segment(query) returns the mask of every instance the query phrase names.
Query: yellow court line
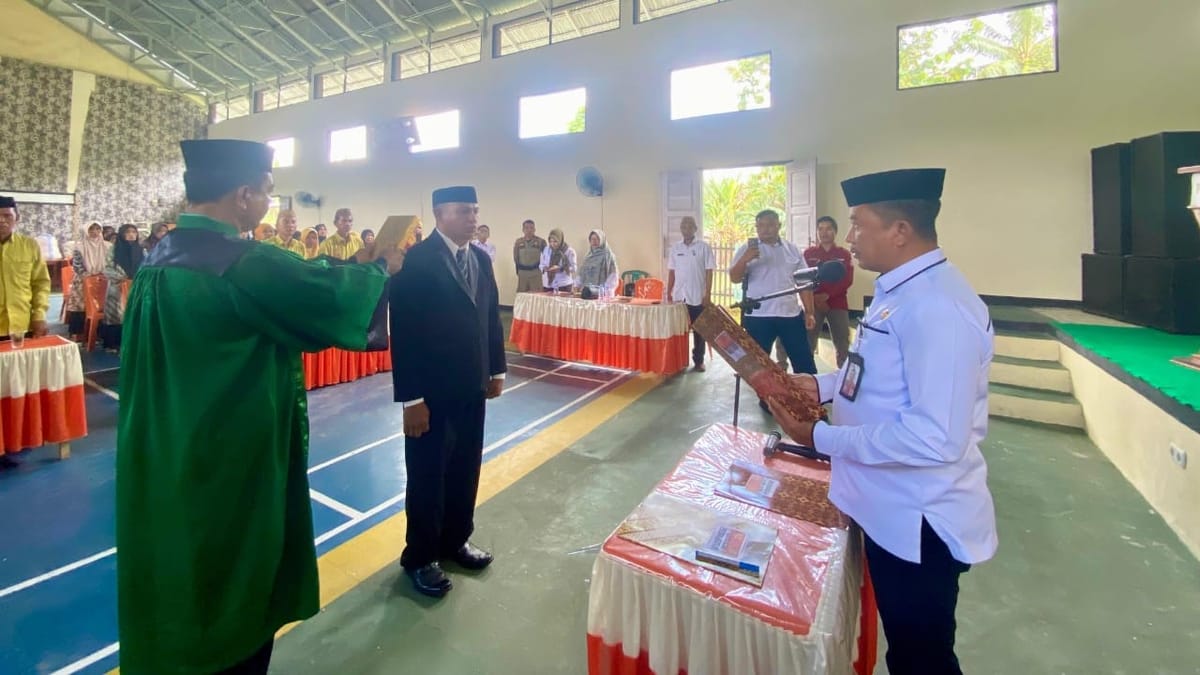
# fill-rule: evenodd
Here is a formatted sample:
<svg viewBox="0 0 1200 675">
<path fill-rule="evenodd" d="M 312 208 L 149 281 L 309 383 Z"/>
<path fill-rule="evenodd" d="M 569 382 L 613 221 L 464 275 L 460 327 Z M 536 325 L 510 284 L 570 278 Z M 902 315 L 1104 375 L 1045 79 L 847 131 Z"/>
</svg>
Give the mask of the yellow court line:
<svg viewBox="0 0 1200 675">
<path fill-rule="evenodd" d="M 482 469 L 477 504 L 483 504 L 584 437 L 658 385 L 663 378 L 655 375 L 641 374 L 629 380 L 585 405 L 485 464 Z M 321 556 L 318 560 L 320 583 L 320 606 L 324 608 L 365 580 L 397 561 L 405 536 L 406 514 L 401 512 L 372 527 Z M 301 623 L 297 622 L 280 628 L 276 637 L 281 637 Z M 111 671 L 106 675 L 119 675 L 119 668 Z"/>
</svg>

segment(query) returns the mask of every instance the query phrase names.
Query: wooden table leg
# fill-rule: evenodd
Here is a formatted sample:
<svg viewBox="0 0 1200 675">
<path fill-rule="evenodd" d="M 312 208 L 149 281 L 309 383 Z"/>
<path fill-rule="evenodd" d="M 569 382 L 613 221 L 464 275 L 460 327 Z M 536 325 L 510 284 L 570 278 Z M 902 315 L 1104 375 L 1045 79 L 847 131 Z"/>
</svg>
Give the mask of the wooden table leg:
<svg viewBox="0 0 1200 675">
<path fill-rule="evenodd" d="M 66 443 L 60 443 L 58 447 L 59 451 L 59 459 L 64 460 L 70 458 L 70 442 Z"/>
</svg>

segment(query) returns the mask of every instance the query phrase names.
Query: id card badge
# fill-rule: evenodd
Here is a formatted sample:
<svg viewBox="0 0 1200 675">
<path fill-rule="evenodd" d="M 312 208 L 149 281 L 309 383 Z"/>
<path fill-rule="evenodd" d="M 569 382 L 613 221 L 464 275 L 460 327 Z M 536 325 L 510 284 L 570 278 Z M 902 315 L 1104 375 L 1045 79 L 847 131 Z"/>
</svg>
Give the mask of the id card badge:
<svg viewBox="0 0 1200 675">
<path fill-rule="evenodd" d="M 864 361 L 860 354 L 853 352 L 849 352 L 847 359 L 845 373 L 839 393 L 844 398 L 853 402 L 856 398 L 865 372 Z"/>
</svg>

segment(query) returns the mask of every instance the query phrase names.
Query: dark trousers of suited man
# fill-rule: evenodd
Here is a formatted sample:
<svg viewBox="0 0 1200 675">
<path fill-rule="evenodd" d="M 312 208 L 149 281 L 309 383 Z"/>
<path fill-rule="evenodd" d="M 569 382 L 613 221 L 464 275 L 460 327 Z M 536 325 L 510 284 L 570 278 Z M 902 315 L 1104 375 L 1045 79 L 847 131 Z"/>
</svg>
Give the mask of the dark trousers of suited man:
<svg viewBox="0 0 1200 675">
<path fill-rule="evenodd" d="M 486 399 L 500 396 L 505 360 L 494 272 L 487 254 L 469 243 L 478 209 L 473 188 L 445 188 L 433 193 L 437 227 L 425 240 L 409 249 L 403 268 L 391 283 L 391 330 L 395 400 L 404 404 L 407 481 L 407 536 L 401 562 L 419 592 L 439 598 L 452 587 L 439 565 L 448 559 L 467 569 L 479 570 L 491 563 L 491 555 L 472 546 L 468 541 L 474 529 L 473 516 L 481 467 Z"/>
</svg>

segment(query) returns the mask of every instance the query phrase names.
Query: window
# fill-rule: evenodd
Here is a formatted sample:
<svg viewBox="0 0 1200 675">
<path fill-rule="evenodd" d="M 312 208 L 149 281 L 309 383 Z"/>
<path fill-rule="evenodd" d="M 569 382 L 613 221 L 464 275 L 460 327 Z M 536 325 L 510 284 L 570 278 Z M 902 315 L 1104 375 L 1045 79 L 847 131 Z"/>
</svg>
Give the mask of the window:
<svg viewBox="0 0 1200 675">
<path fill-rule="evenodd" d="M 905 89 L 968 81 L 1057 71 L 1057 20 L 1056 3 L 1051 2 L 1011 8 L 987 14 L 909 26 L 898 28 L 898 88 Z"/>
<path fill-rule="evenodd" d="M 272 147 L 274 151 L 273 168 L 285 168 L 294 166 L 295 148 L 295 138 L 284 138 L 266 142 L 268 146 Z"/>
<path fill-rule="evenodd" d="M 219 101 L 211 105 L 210 112 L 210 117 L 211 123 L 217 123 L 249 114 L 249 98 L 244 96 L 224 101 Z"/>
<path fill-rule="evenodd" d="M 332 131 L 330 137 L 330 162 L 334 163 L 352 160 L 362 159 L 366 158 L 367 134 L 366 125 Z"/>
<path fill-rule="evenodd" d="M 319 96 L 321 98 L 338 95 L 345 92 L 345 73 L 341 71 L 335 71 L 335 72 L 323 74 L 318 78 Z"/>
<path fill-rule="evenodd" d="M 460 142 L 459 135 L 460 113 L 457 109 L 447 112 L 423 116 L 419 116 L 414 118 L 420 143 L 410 146 L 411 152 L 416 153 L 441 149 L 458 148 Z"/>
<path fill-rule="evenodd" d="M 345 91 L 349 92 L 384 83 L 384 63 L 380 60 L 376 60 L 346 69 Z"/>
<path fill-rule="evenodd" d="M 639 23 L 700 7 L 714 4 L 725 0 L 635 0 L 637 4 L 637 11 L 636 22 Z"/>
<path fill-rule="evenodd" d="M 299 103 L 309 100 L 310 96 L 310 82 L 306 79 L 301 79 L 281 86 L 279 90 L 278 101 L 279 107 L 282 107 Z"/>
<path fill-rule="evenodd" d="M 447 39 L 432 43 L 428 51 L 423 47 L 418 47 L 393 54 L 393 79 L 405 79 L 466 64 L 478 62 L 481 57 L 482 41 L 481 34 L 476 32 L 466 35 Z"/>
<path fill-rule="evenodd" d="M 582 132 L 585 130 L 586 114 L 586 88 L 579 88 L 543 95 L 522 97 L 519 102 L 519 135 L 522 139 Z"/>
<path fill-rule="evenodd" d="M 770 80 L 771 74 L 771 59 L 769 53 L 735 60 L 678 70 L 671 72 L 671 116 L 673 120 L 724 113 L 769 108 L 771 104 Z"/>
<path fill-rule="evenodd" d="M 271 88 L 255 92 L 255 112 L 263 112 L 273 110 L 277 108 L 279 104 L 279 93 L 277 88 Z"/>
<path fill-rule="evenodd" d="M 620 0 L 582 0 L 525 18 L 499 24 L 494 29 L 493 44 L 494 56 L 503 56 L 618 28 L 620 24 Z"/>
</svg>

